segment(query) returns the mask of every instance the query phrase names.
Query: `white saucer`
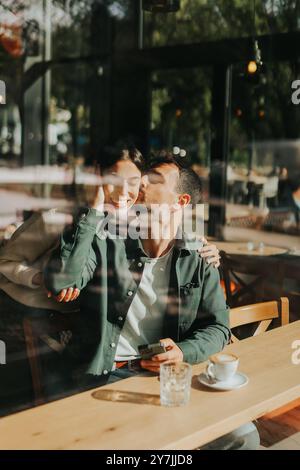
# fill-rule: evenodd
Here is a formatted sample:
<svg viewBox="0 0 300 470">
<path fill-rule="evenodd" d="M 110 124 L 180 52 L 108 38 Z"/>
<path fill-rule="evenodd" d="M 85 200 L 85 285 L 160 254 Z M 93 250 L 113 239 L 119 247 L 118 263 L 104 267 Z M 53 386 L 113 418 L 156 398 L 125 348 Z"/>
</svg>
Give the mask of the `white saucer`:
<svg viewBox="0 0 300 470">
<path fill-rule="evenodd" d="M 211 383 L 210 380 L 205 373 L 201 373 L 198 377 L 198 381 L 202 384 L 208 387 L 218 390 L 234 390 L 242 387 L 248 384 L 249 380 L 249 378 L 244 374 L 240 372 L 237 372 L 230 380 L 226 381 L 219 381 L 215 383 Z"/>
</svg>

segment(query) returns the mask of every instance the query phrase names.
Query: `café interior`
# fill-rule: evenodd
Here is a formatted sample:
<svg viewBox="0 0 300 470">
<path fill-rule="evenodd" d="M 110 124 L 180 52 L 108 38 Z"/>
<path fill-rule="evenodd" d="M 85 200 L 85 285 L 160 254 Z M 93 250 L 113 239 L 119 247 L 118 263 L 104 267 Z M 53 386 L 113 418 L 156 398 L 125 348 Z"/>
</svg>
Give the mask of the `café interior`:
<svg viewBox="0 0 300 470">
<path fill-rule="evenodd" d="M 296 0 L 108 0 L 0 0 L 0 449 L 197 449 L 248 422 L 255 421 L 260 437 L 260 449 L 279 450 L 300 450 L 300 49 L 300 2 Z M 26 244 L 16 244 L 17 258 L 7 259 L 12 240 L 16 242 L 24 224 L 37 214 L 56 213 L 58 217 L 53 235 L 58 240 L 73 210 L 85 202 L 96 169 L 104 163 L 103 149 L 120 141 L 136 146 L 147 161 L 171 154 L 196 173 L 201 181 L 205 239 L 220 251 L 219 282 L 228 307 L 232 336 L 226 348 L 240 359 L 240 367 L 250 381 L 245 388 L 215 393 L 196 379 L 205 369 L 206 363 L 193 364 L 190 402 L 185 407 L 171 408 L 161 406 L 159 400 L 159 382 L 154 375 L 139 382 L 137 377 L 86 390 L 68 387 L 58 393 L 46 383 L 58 368 L 72 338 L 77 316 L 35 308 L 27 301 L 34 286 L 10 278 L 6 271 L 7 261 L 30 264 Z M 6 282 L 15 282 L 24 292 L 22 300 L 6 287 Z M 43 234 L 37 232 L 33 242 L 43 247 Z M 169 432 L 161 430 L 160 421 L 171 422 Z"/>
</svg>

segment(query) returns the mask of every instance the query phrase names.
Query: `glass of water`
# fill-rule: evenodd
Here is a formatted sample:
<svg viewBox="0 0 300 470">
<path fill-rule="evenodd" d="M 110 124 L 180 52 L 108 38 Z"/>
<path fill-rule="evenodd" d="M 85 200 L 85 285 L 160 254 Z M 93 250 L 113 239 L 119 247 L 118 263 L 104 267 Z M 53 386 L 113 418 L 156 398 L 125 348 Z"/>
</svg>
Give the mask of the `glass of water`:
<svg viewBox="0 0 300 470">
<path fill-rule="evenodd" d="M 179 363 L 160 364 L 160 401 L 162 406 L 184 406 L 189 402 L 191 385 L 192 371 L 191 365 L 183 362 Z"/>
</svg>

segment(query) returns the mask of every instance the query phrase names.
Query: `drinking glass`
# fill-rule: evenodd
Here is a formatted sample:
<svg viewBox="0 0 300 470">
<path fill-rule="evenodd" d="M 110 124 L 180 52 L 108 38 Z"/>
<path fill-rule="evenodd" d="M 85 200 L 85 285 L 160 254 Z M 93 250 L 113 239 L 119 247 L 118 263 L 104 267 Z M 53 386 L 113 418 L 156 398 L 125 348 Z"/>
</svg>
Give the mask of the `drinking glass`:
<svg viewBox="0 0 300 470">
<path fill-rule="evenodd" d="M 184 406 L 189 402 L 191 385 L 192 371 L 191 365 L 183 362 L 177 363 L 162 364 L 160 367 L 160 397 L 161 405 L 166 406 Z"/>
</svg>

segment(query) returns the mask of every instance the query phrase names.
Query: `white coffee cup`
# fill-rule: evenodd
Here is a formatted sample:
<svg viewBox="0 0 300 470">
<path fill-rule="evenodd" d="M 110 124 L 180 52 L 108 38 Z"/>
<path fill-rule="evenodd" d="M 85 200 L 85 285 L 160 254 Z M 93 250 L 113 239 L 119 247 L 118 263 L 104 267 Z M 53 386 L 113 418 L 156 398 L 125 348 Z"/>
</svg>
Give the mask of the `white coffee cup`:
<svg viewBox="0 0 300 470">
<path fill-rule="evenodd" d="M 206 369 L 206 375 L 212 380 L 216 382 L 219 381 L 227 381 L 231 379 L 235 374 L 238 368 L 239 362 L 239 358 L 233 354 L 221 352 L 210 357 L 209 362 Z"/>
</svg>

